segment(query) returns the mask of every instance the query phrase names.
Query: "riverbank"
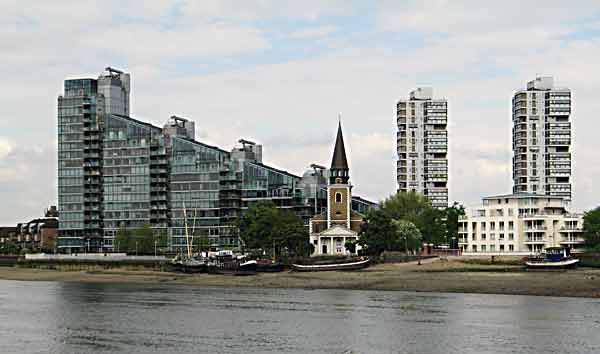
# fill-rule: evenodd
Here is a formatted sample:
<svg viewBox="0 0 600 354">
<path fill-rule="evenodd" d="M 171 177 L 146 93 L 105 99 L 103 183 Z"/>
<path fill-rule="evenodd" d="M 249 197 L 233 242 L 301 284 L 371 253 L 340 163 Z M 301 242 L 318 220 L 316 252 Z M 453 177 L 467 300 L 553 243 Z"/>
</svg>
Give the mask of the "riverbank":
<svg viewBox="0 0 600 354">
<path fill-rule="evenodd" d="M 521 266 L 509 265 L 482 265 L 452 260 L 447 261 L 433 260 L 420 265 L 413 263 L 383 264 L 372 266 L 365 270 L 354 272 L 326 272 L 304 273 L 291 272 L 273 273 L 262 273 L 255 276 L 234 276 L 199 274 L 186 274 L 146 270 L 124 269 L 92 269 L 81 271 L 36 269 L 12 267 L 0 267 L 0 279 L 32 281 L 92 282 L 115 283 L 155 283 L 184 284 L 200 286 L 292 288 L 304 288 L 315 289 L 320 288 L 438 292 L 480 293 L 582 297 L 600 298 L 600 270 L 583 268 L 566 271 L 524 271 Z"/>
</svg>

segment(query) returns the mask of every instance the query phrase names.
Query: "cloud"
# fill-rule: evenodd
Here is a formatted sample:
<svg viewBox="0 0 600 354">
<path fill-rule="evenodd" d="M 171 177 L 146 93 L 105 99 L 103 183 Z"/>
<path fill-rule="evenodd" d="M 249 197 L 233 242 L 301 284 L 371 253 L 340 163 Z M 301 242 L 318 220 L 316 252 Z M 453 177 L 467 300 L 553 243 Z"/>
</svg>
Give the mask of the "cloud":
<svg viewBox="0 0 600 354">
<path fill-rule="evenodd" d="M 0 137 L 0 160 L 4 159 L 5 158 L 10 154 L 13 149 L 13 146 L 7 141 Z"/>
<path fill-rule="evenodd" d="M 573 89 L 574 209 L 586 209 L 596 205 L 600 194 L 594 182 L 600 178 L 596 118 L 600 103 L 596 98 L 600 88 L 596 58 L 600 57 L 600 37 L 596 31 L 600 7 L 595 2 L 581 1 L 566 7 L 559 1 L 547 1 L 544 6 L 514 1 L 480 4 L 459 1 L 409 2 L 382 2 L 375 8 L 344 1 L 277 2 L 253 1 L 131 1 L 83 1 L 71 2 L 4 1 L 0 6 L 0 41 L 5 69 L 0 87 L 4 99 L 0 109 L 0 156 L 0 196 L 21 206 L 0 205 L 1 222 L 14 222 L 39 214 L 56 195 L 56 98 L 66 77 L 94 77 L 108 64 L 132 72 L 132 116 L 161 126 L 170 115 L 177 114 L 195 120 L 199 138 L 229 151 L 241 136 L 264 144 L 264 162 L 300 175 L 312 162 L 329 165 L 340 111 L 356 194 L 376 200 L 395 192 L 395 102 L 421 83 L 433 86 L 435 96 L 449 99 L 450 179 L 450 198 L 473 206 L 482 196 L 511 192 L 511 95 L 539 73 L 554 74 L 557 84 Z M 39 149 L 23 148 L 33 141 L 40 145 Z"/>
<path fill-rule="evenodd" d="M 321 27 L 307 28 L 298 30 L 290 33 L 289 36 L 291 38 L 299 39 L 323 37 L 333 33 L 337 31 L 337 27 L 333 26 L 319 26 Z"/>
<path fill-rule="evenodd" d="M 11 147 L 8 153 L 4 155 L 0 154 L 0 194 L 2 198 L 0 218 L 0 225 L 7 226 L 12 226 L 19 222 L 28 221 L 32 218 L 42 216 L 43 210 L 52 204 L 56 205 L 56 154 L 54 146 L 35 145 L 28 147 L 24 144 Z M 3 145 L 0 139 L 0 151 Z"/>
</svg>

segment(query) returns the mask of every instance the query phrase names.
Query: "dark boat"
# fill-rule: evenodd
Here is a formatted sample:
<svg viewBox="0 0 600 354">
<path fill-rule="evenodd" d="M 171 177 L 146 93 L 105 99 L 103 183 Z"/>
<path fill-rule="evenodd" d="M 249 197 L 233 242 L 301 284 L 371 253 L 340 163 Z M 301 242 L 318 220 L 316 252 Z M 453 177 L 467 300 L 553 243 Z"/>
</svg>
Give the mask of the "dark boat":
<svg viewBox="0 0 600 354">
<path fill-rule="evenodd" d="M 571 257 L 569 248 L 555 247 L 545 248 L 545 251 L 540 255 L 529 258 L 525 263 L 528 269 L 565 269 L 578 267 L 579 259 Z"/>
<path fill-rule="evenodd" d="M 317 264 L 309 265 L 293 264 L 292 269 L 296 271 L 308 272 L 313 271 L 326 271 L 349 270 L 357 270 L 362 269 L 368 267 L 370 259 L 366 258 L 360 258 L 360 259 L 353 261 L 340 262 L 336 263 L 324 264 Z"/>
<path fill-rule="evenodd" d="M 187 273 L 202 273 L 207 272 L 208 267 L 206 262 L 202 259 L 191 258 L 185 257 L 176 257 L 172 262 L 173 265 L 176 271 Z"/>
<path fill-rule="evenodd" d="M 256 261 L 257 263 L 257 267 L 256 271 L 259 272 L 282 272 L 284 269 L 284 265 L 281 263 L 277 262 L 267 259 L 260 259 Z"/>
<path fill-rule="evenodd" d="M 208 272 L 213 274 L 234 275 L 255 275 L 257 271 L 257 261 L 253 260 L 241 263 L 235 260 L 224 262 L 215 262 L 208 267 Z"/>
</svg>

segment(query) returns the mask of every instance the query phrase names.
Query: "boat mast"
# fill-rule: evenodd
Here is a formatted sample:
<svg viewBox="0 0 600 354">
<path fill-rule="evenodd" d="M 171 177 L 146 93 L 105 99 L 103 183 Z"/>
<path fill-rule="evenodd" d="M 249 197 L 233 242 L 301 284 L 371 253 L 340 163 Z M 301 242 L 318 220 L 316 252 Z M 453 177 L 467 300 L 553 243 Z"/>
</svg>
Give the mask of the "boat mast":
<svg viewBox="0 0 600 354">
<path fill-rule="evenodd" d="M 191 243 L 190 241 L 191 247 L 191 253 L 193 253 L 193 248 L 194 236 L 196 229 L 197 207 L 195 210 L 194 208 L 194 212 L 193 225 L 191 235 Z"/>
<path fill-rule="evenodd" d="M 183 207 L 184 223 L 186 238 L 187 251 L 188 257 L 191 257 L 191 251 L 189 239 L 189 235 L 187 221 L 187 214 L 185 204 L 184 202 Z"/>
</svg>

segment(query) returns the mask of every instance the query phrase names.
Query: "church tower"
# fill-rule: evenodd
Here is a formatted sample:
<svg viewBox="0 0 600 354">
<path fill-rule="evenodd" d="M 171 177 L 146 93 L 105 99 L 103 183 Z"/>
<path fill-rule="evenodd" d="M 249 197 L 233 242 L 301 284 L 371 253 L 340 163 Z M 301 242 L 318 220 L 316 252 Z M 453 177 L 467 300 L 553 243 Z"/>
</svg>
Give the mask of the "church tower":
<svg viewBox="0 0 600 354">
<path fill-rule="evenodd" d="M 350 229 L 351 207 L 351 187 L 349 183 L 349 169 L 345 149 L 341 125 L 341 120 L 339 123 L 330 171 L 330 176 L 328 188 L 328 204 L 327 227 L 340 226 Z"/>
</svg>

